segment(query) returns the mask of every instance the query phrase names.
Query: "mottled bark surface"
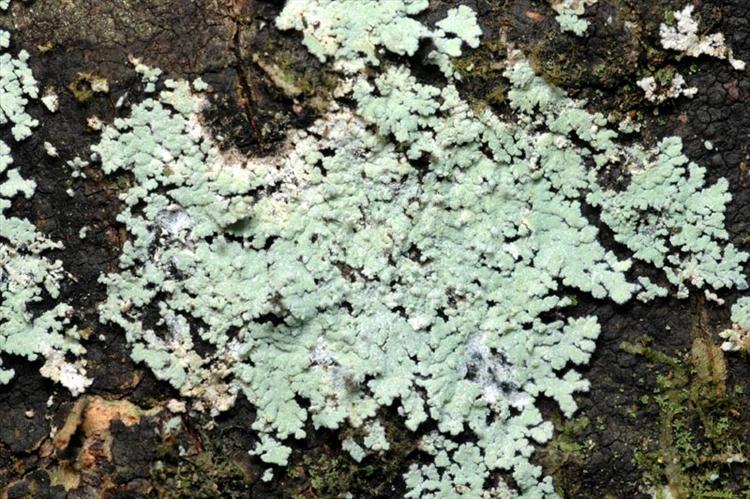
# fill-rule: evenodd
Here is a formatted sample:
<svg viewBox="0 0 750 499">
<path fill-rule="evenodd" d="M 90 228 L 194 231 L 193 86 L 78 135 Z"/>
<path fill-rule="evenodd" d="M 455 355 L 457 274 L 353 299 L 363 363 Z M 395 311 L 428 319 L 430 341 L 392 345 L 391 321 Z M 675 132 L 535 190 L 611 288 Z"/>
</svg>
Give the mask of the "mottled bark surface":
<svg viewBox="0 0 750 499">
<path fill-rule="evenodd" d="M 39 0 L 14 3 L 0 24 L 12 32 L 14 48 L 25 48 L 41 90 L 53 86 L 60 95 L 60 110 L 52 115 L 34 101 L 29 110 L 42 123 L 32 137 L 14 147 L 15 162 L 38 186 L 35 197 L 15 203 L 13 211 L 34 221 L 39 229 L 66 247 L 51 256 L 61 259 L 70 275 L 60 298 L 75 307 L 77 323 L 85 333 L 92 387 L 78 400 L 37 373 L 40 365 L 12 358 L 6 363 L 18 373 L 9 385 L 0 387 L 0 497 L 282 497 L 333 498 L 348 490 L 356 498 L 403 496 L 402 471 L 421 458 L 415 450 L 416 435 L 406 430 L 394 414 L 384 414 L 391 450 L 358 464 L 341 450 L 340 435 L 310 428 L 308 439 L 296 444 L 289 467 L 264 484 L 261 462 L 247 453 L 255 444 L 252 407 L 240 397 L 234 408 L 215 419 L 170 410 L 167 405 L 178 394 L 130 359 L 121 330 L 98 323 L 96 306 L 105 296 L 97 276 L 114 269 L 125 234 L 116 221 L 119 194 L 128 184 L 128 177 L 104 177 L 95 165 L 85 169 L 86 178 L 73 178 L 64 160 L 86 156 L 99 134 L 86 123 L 93 116 L 107 123 L 128 110 L 116 106 L 118 100 L 137 102 L 143 98 L 143 85 L 128 60 L 129 55 L 161 69 L 170 78 L 202 77 L 213 89 L 207 121 L 226 147 L 257 155 L 272 153 L 288 128 L 303 127 L 325 111 L 327 96 L 338 78 L 308 55 L 296 34 L 279 32 L 272 26 L 284 0 Z M 647 305 L 612 306 L 571 291 L 578 303 L 576 313 L 596 314 L 603 328 L 592 363 L 581 371 L 592 382 L 591 392 L 577 396 L 581 408 L 573 420 L 565 421 L 551 402 L 546 409 L 558 429 L 554 440 L 534 455 L 567 498 L 648 497 L 651 484 L 671 484 L 678 497 L 749 497 L 750 465 L 738 462 L 722 465 L 719 481 L 708 470 L 727 459 L 726 448 L 750 453 L 750 358 L 720 354 L 713 346 L 729 323 L 729 309 L 696 296 L 688 300 L 661 299 Z M 424 20 L 438 19 L 450 7 L 464 3 L 477 11 L 484 33 L 481 47 L 457 62 L 465 76 L 460 90 L 471 103 L 505 113 L 503 63 L 509 42 L 525 52 L 541 75 L 617 121 L 628 115 L 642 123 L 641 140 L 650 144 L 669 134 L 683 137 L 687 156 L 708 169 L 709 183 L 725 176 L 732 186 L 727 225 L 734 244 L 747 251 L 750 234 L 748 151 L 750 143 L 750 73 L 733 70 L 727 62 L 709 58 L 678 60 L 658 44 L 658 27 L 668 12 L 685 6 L 683 1 L 602 0 L 590 9 L 588 37 L 561 33 L 547 2 L 526 0 L 433 0 Z M 742 0 L 694 1 L 707 30 L 725 32 L 737 58 L 750 62 L 750 6 Z M 657 113 L 634 82 L 648 71 L 678 69 L 698 91 L 697 97 L 666 102 Z M 107 78 L 109 92 L 91 93 L 88 87 L 91 77 Z M 419 75 L 427 81 L 441 79 L 435 68 L 425 65 Z M 61 158 L 46 156 L 43 142 L 55 143 Z M 613 251 L 622 251 L 604 227 L 600 227 Z"/>
</svg>

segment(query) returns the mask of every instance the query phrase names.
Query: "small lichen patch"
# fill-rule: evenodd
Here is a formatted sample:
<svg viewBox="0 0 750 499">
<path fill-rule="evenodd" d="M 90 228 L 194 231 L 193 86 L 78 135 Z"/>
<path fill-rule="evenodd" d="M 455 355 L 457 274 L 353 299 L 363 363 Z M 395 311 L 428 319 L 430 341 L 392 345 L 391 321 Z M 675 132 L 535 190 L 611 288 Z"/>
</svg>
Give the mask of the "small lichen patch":
<svg viewBox="0 0 750 499">
<path fill-rule="evenodd" d="M 645 77 L 635 82 L 644 92 L 646 100 L 656 104 L 660 104 L 670 99 L 674 99 L 683 96 L 691 98 L 697 94 L 698 89 L 694 87 L 688 87 L 684 78 L 680 73 L 675 73 L 672 79 L 665 85 L 659 82 L 656 77 L 652 76 Z"/>
<path fill-rule="evenodd" d="M 51 157 L 58 157 L 59 155 L 58 151 L 57 150 L 52 144 L 48 142 L 44 142 L 44 148 L 47 155 Z"/>
<path fill-rule="evenodd" d="M 571 32 L 581 37 L 589 27 L 589 22 L 581 17 L 585 12 L 586 8 L 597 3 L 598 0 L 553 0 L 553 8 L 557 13 L 556 19 L 560 26 L 562 32 Z"/>
<path fill-rule="evenodd" d="M 721 332 L 720 335 L 725 341 L 720 345 L 722 350 L 731 352 L 740 351 L 746 353 L 750 353 L 750 298 L 744 297 L 738 300 L 731 308 L 732 327 Z"/>
<path fill-rule="evenodd" d="M 59 96 L 53 88 L 48 88 L 45 93 L 40 99 L 47 109 L 51 112 L 57 112 L 59 108 Z"/>
<path fill-rule="evenodd" d="M 145 84 L 144 93 L 153 93 L 156 89 L 156 84 L 161 74 L 161 69 L 157 68 L 152 68 L 143 63 L 140 59 L 131 56 L 129 60 L 134 67 L 134 70 L 141 75 L 142 81 Z"/>
<path fill-rule="evenodd" d="M 602 220 L 614 230 L 616 239 L 632 250 L 634 257 L 663 269 L 668 280 L 678 288 L 678 296 L 686 296 L 688 292 L 687 283 L 699 288 L 709 287 L 715 289 L 736 287 L 742 289 L 747 288 L 747 281 L 742 271 L 742 265 L 749 256 L 731 244 L 721 244 L 729 238 L 724 226 L 726 206 L 730 199 L 727 180 L 721 179 L 713 186 L 705 187 L 705 169 L 691 162 L 682 152 L 682 141 L 675 137 L 662 140 L 656 151 L 643 156 L 640 165 L 633 168 L 630 185 L 623 191 L 593 192 L 588 197 L 589 202 L 603 209 Z"/>
</svg>

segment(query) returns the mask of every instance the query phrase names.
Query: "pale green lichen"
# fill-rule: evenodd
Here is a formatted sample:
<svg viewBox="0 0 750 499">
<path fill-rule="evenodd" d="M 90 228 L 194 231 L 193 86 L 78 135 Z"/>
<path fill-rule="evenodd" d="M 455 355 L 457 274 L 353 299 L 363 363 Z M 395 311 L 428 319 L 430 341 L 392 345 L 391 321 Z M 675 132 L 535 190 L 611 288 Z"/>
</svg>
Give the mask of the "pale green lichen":
<svg viewBox="0 0 750 499">
<path fill-rule="evenodd" d="M 85 377 L 85 361 L 66 361 L 66 354 L 80 355 L 85 351 L 78 342 L 77 330 L 69 325 L 70 306 L 60 302 L 48 309 L 36 310 L 45 298 L 58 299 L 63 272 L 60 262 L 47 260 L 41 254 L 47 250 L 62 247 L 40 234 L 29 221 L 7 215 L 14 197 L 21 195 L 27 198 L 32 196 L 36 187 L 33 181 L 22 178 L 17 168 L 11 168 L 13 161 L 10 148 L 0 140 L 0 353 L 24 357 L 29 360 L 45 359 L 41 369 L 42 374 L 60 382 L 74 394 L 82 392 L 91 381 Z M 0 54 L 0 124 L 11 123 L 13 136 L 17 141 L 26 138 L 37 123 L 25 110 L 28 99 L 36 97 L 37 89 L 36 82 L 26 62 L 28 56 L 23 51 L 17 58 L 8 53 Z M 0 369 L 0 384 L 9 382 L 14 373 L 12 369 Z"/>
<path fill-rule="evenodd" d="M 743 329 L 750 330 L 750 298 L 748 297 L 741 298 L 733 305 L 731 310 L 733 323 Z"/>
<path fill-rule="evenodd" d="M 437 433 L 433 433 L 423 439 L 422 446 L 423 450 L 433 457 L 434 463 L 420 466 L 414 464 L 405 476 L 406 483 L 409 490 L 405 497 L 430 499 L 470 497 L 481 497 L 479 492 L 483 489 L 488 471 L 481 449 L 475 443 L 468 443 L 458 444 Z M 545 485 L 550 485 L 548 479 Z"/>
<path fill-rule="evenodd" d="M 355 461 L 360 462 L 369 454 L 373 452 L 378 453 L 390 449 L 390 443 L 387 438 L 385 428 L 378 420 L 374 420 L 362 425 L 364 436 L 360 439 L 362 446 L 354 437 L 348 437 L 342 441 L 342 449 L 347 451 Z"/>
<path fill-rule="evenodd" d="M 741 268 L 748 256 L 730 244 L 722 245 L 729 238 L 725 227 L 725 208 L 731 197 L 728 192 L 728 183 L 724 178 L 709 187 L 705 187 L 705 169 L 691 162 L 683 153 L 680 138 L 672 137 L 662 141 L 655 152 L 648 155 L 646 160 L 633 169 L 629 186 L 621 191 L 598 191 L 589 195 L 588 202 L 602 208 L 602 220 L 614 230 L 616 239 L 633 251 L 633 256 L 664 270 L 668 280 L 678 288 L 678 296 L 687 296 L 689 283 L 701 289 L 707 286 L 716 289 L 735 287 L 743 289 L 748 286 Z"/>
<path fill-rule="evenodd" d="M 192 85 L 195 91 L 201 92 L 205 91 L 209 89 L 209 85 L 203 80 L 199 77 L 192 82 Z"/>
<path fill-rule="evenodd" d="M 141 75 L 142 82 L 145 84 L 144 89 L 144 93 L 152 93 L 156 91 L 156 85 L 162 72 L 160 68 L 152 68 L 143 63 L 138 59 L 131 56 L 130 59 L 130 63 L 134 66 L 134 70 Z"/>
<path fill-rule="evenodd" d="M 750 297 L 742 297 L 731 307 L 731 313 L 732 327 L 720 333 L 720 336 L 725 340 L 720 347 L 726 351 L 741 351 L 746 353 L 750 353 Z"/>
<path fill-rule="evenodd" d="M 586 7 L 593 5 L 599 0 L 555 0 L 553 4 L 553 8 L 557 13 L 556 19 L 560 26 L 562 32 L 571 32 L 581 37 L 589 27 L 589 22 L 581 17 L 585 12 Z"/>
<path fill-rule="evenodd" d="M 268 464 L 284 465 L 291 451 L 284 439 L 304 437 L 308 420 L 316 428 L 353 427 L 362 441 L 349 436 L 342 444 L 357 459 L 389 447 L 377 410 L 394 405 L 414 432 L 429 421 L 436 429 L 421 445 L 430 462 L 412 466 L 406 474 L 409 497 L 480 497 L 492 471 L 509 470 L 522 498 L 554 497 L 551 481 L 529 460 L 534 444 L 549 440 L 553 430 L 534 403 L 542 394 L 556 401 L 567 417 L 577 409 L 574 394 L 590 386 L 571 366 L 587 364 L 601 329 L 595 317 L 548 318 L 572 303 L 563 286 L 618 303 L 662 297 L 668 289 L 630 271 L 631 263 L 605 249 L 581 208 L 587 202 L 602 209 L 602 219 L 641 261 L 662 270 L 681 296 L 692 287 L 744 286 L 740 265 L 747 256 L 724 243 L 723 214 L 728 198 L 723 182 L 706 188 L 702 170 L 684 159 L 678 141 L 667 139 L 652 150 L 620 145 L 601 114 L 594 114 L 536 76 L 528 63 L 512 54 L 507 71 L 512 119 L 503 120 L 489 111 L 475 113 L 453 85 L 439 87 L 420 83 L 407 67 L 388 65 L 377 75 L 364 71 L 339 93 L 346 98 L 307 130 L 292 132 L 284 149 L 272 158 L 249 158 L 219 151 L 199 120 L 205 101 L 184 82 L 165 81 L 166 90 L 132 108 L 130 115 L 107 127 L 94 151 L 105 173 L 126 171 L 134 177 L 119 218 L 129 232 L 117 272 L 101 277 L 109 292 L 100 319 L 122 326 L 135 359 L 215 413 L 229 408 L 240 392 L 256 407 L 257 455 Z M 384 19 L 397 25 L 426 7 L 426 2 L 391 1 L 371 4 L 366 22 L 334 2 L 289 1 L 278 24 L 302 30 L 310 51 L 350 74 L 380 62 L 375 47 L 409 55 L 414 41 L 389 38 Z M 473 44 L 472 16 L 458 8 L 437 28 Z M 630 185 L 619 192 L 601 187 L 597 178 L 610 167 L 630 166 Z M 351 98 L 357 109 L 342 106 Z"/>
<path fill-rule="evenodd" d="M 482 123 L 450 88 L 440 106 L 448 119 L 430 115 L 419 127 L 423 136 L 442 131 L 437 137 L 415 136 L 413 142 L 436 152 L 440 142 L 445 153 L 423 180 L 396 147 L 367 131 L 364 122 L 343 111 L 311 128 L 307 137 L 300 137 L 288 160 L 257 160 L 233 165 L 199 134 L 190 98 L 169 96 L 186 114 L 177 113 L 152 100 L 135 107 L 132 116 L 107 129 L 96 150 L 106 171 L 126 169 L 135 175 L 136 185 L 123 197 L 129 208 L 120 217 L 133 236 L 124 249 L 121 272 L 105 277 L 109 292 L 101 317 L 124 326 L 135 356 L 188 395 L 209 399 L 216 410 L 228 407 L 239 389 L 259 408 L 254 428 L 266 434 L 256 451 L 269 463 L 283 464 L 287 456 L 275 438 L 302 437 L 308 415 L 316 426 L 336 428 L 346 421 L 357 428 L 376 415 L 377 408 L 398 400 L 410 429 L 432 417 L 444 433 L 457 434 L 470 425 L 490 450 L 502 437 L 513 407 L 524 408 L 541 392 L 559 401 L 566 414 L 576 409 L 571 393 L 589 386 L 577 373 L 556 374 L 568 364 L 586 362 L 600 330 L 593 318 L 543 324 L 537 315 L 568 303 L 550 293 L 558 287 L 554 276 L 604 297 L 610 292 L 624 301 L 636 287 L 627 283 L 621 270 L 627 267 L 598 245 L 574 205 L 550 191 L 551 183 L 528 176 L 523 161 L 487 183 L 496 166 L 479 150 L 483 142 L 509 158 L 501 142 L 513 138 Z M 494 467 L 524 466 L 528 443 L 524 434 L 547 434 L 534 407 L 523 409 L 534 425 L 518 434 L 517 449 Z M 379 79 L 380 91 L 391 84 L 397 92 L 435 93 L 418 86 L 401 70 Z M 154 330 L 143 325 L 143 309 L 155 304 L 161 317 Z M 214 346 L 214 352 L 203 357 L 194 352 L 192 333 Z M 377 112 L 377 103 L 362 97 L 362 116 Z M 533 203 L 545 203 L 552 196 L 548 213 L 534 213 Z M 566 244 L 573 252 L 550 252 L 546 247 Z M 466 129 L 465 143 L 456 143 L 455 129 Z M 297 396 L 311 401 L 307 411 L 297 404 Z M 368 446 L 385 447 L 372 434 Z M 455 184 L 450 171 L 467 180 Z"/>
<path fill-rule="evenodd" d="M 342 441 L 342 449 L 348 452 L 354 461 L 360 462 L 366 457 L 367 453 L 353 438 L 347 438 Z"/>
<path fill-rule="evenodd" d="M 338 0 L 289 0 L 277 21 L 279 29 L 295 29 L 303 32 L 305 46 L 322 62 L 332 58 L 335 69 L 350 73 L 360 72 L 366 65 L 380 65 L 378 50 L 383 48 L 394 54 L 410 57 L 416 53 L 422 40 L 431 39 L 436 48 L 428 55 L 448 77 L 458 77 L 450 62 L 450 58 L 461 56 L 463 43 L 477 48 L 481 32 L 474 11 L 465 5 L 449 10 L 445 18 L 436 23 L 436 29 L 431 29 L 411 17 L 426 10 L 429 5 L 429 0 L 363 0 L 355 2 L 342 2 Z"/>
<path fill-rule="evenodd" d="M 445 39 L 447 34 L 454 35 L 457 39 L 466 43 L 469 47 L 478 48 L 482 32 L 477 23 L 476 13 L 470 8 L 464 5 L 458 7 L 450 10 L 446 13 L 446 17 L 435 24 L 443 32 L 439 32 L 434 36 L 439 39 Z M 453 51 L 458 52 L 456 56 L 460 55 L 460 46 L 456 46 Z M 448 54 L 448 50 L 442 50 Z"/>
<path fill-rule="evenodd" d="M 429 60 L 433 61 L 439 67 L 443 74 L 449 77 L 460 79 L 460 74 L 454 70 L 451 59 L 462 56 L 462 42 L 472 48 L 478 48 L 481 30 L 478 25 L 475 12 L 464 4 L 448 11 L 444 19 L 436 23 L 437 29 L 431 33 L 431 38 L 435 46 L 435 50 L 431 51 L 428 55 Z"/>
<path fill-rule="evenodd" d="M 668 296 L 669 292 L 667 288 L 658 285 L 646 277 L 641 276 L 637 278 L 640 285 L 641 285 L 642 291 L 637 294 L 637 299 L 643 302 L 648 302 L 658 298 Z"/>
<path fill-rule="evenodd" d="M 25 110 L 29 98 L 36 98 L 38 94 L 37 84 L 27 63 L 30 54 L 22 50 L 15 58 L 10 52 L 0 53 L 0 92 L 2 96 L 2 105 L 0 105 L 0 126 L 10 123 L 12 134 L 15 140 L 21 140 L 31 135 L 31 129 L 38 124 L 37 120 L 33 119 Z M 7 46 L 7 43 L 0 45 Z"/>
<path fill-rule="evenodd" d="M 381 423 L 377 420 L 365 425 L 365 436 L 363 440 L 365 447 L 374 451 L 386 451 L 391 447 L 386 437 L 385 429 Z"/>
</svg>

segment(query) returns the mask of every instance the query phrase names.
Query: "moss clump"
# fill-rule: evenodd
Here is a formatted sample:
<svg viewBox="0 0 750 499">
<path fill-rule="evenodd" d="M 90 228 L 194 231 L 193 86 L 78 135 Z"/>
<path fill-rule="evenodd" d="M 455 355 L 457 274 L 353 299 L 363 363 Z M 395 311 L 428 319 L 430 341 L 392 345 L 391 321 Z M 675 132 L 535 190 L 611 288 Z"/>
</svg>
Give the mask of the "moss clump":
<svg viewBox="0 0 750 499">
<path fill-rule="evenodd" d="M 508 83 L 503 74 L 506 68 L 508 47 L 501 37 L 485 41 L 476 49 L 460 57 L 453 59 L 453 64 L 462 80 L 462 92 L 471 95 L 471 101 L 474 108 L 478 111 L 485 105 L 500 105 L 507 101 Z"/>
<path fill-rule="evenodd" d="M 204 451 L 194 456 L 180 458 L 175 464 L 166 464 L 162 461 L 152 469 L 151 475 L 153 482 L 156 486 L 156 496 L 162 499 L 177 499 L 186 497 L 205 498 L 221 497 L 226 498 L 243 498 L 248 496 L 248 482 L 253 480 L 238 464 L 230 460 L 221 452 Z"/>
<path fill-rule="evenodd" d="M 378 418 L 385 430 L 386 437 L 391 447 L 385 452 L 370 452 L 361 462 L 354 459 L 336 443 L 322 443 L 306 450 L 293 452 L 283 482 L 285 496 L 302 499 L 311 497 L 330 498 L 346 497 L 348 492 L 353 497 L 395 497 L 405 465 L 412 459 L 417 448 L 418 439 L 398 422 L 394 418 L 393 414 L 383 414 Z M 362 437 L 362 432 L 356 428 L 341 433 L 341 439 Z"/>
<path fill-rule="evenodd" d="M 330 104 L 333 91 L 341 82 L 340 76 L 328 67 L 317 64 L 309 60 L 309 55 L 296 46 L 289 47 L 289 40 L 278 37 L 268 37 L 259 54 L 253 57 L 255 63 L 265 74 L 271 83 L 270 87 L 285 98 L 293 98 L 307 106 L 319 115 L 325 112 Z"/>
<path fill-rule="evenodd" d="M 643 357 L 654 364 L 658 371 L 654 396 L 641 399 L 642 404 L 656 404 L 659 412 L 657 441 L 644 443 L 644 447 L 635 453 L 635 461 L 657 498 L 681 497 L 742 499 L 747 491 L 746 487 L 750 480 L 750 467 L 747 463 L 747 430 L 741 414 L 747 410 L 746 403 L 732 391 L 726 390 L 726 371 L 721 350 L 705 338 L 696 338 L 690 351 L 680 356 L 671 356 L 650 348 L 648 338 L 644 338 L 638 343 L 622 343 L 621 348 L 626 352 Z"/>
</svg>

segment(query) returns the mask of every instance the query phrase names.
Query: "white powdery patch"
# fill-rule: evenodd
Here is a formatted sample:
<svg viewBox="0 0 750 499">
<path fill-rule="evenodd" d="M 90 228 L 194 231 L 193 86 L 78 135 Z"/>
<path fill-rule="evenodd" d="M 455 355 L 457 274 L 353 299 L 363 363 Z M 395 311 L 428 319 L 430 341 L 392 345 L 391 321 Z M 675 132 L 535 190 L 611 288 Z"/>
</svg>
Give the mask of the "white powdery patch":
<svg viewBox="0 0 750 499">
<path fill-rule="evenodd" d="M 325 339 L 321 336 L 318 339 L 314 349 L 311 354 L 311 360 L 313 364 L 323 366 L 336 365 L 336 355 L 328 350 Z"/>
<path fill-rule="evenodd" d="M 644 91 L 646 99 L 652 103 L 661 104 L 667 100 L 677 98 L 683 95 L 690 98 L 694 97 L 697 93 L 698 89 L 694 87 L 688 87 L 684 77 L 679 73 L 676 72 L 671 82 L 667 85 L 662 85 L 656 81 L 655 76 L 647 77 L 637 81 L 637 85 Z"/>
<path fill-rule="evenodd" d="M 677 26 L 668 26 L 664 23 L 660 27 L 661 44 L 664 48 L 679 51 L 690 57 L 698 57 L 702 54 L 726 60 L 737 70 L 743 71 L 746 66 L 745 62 L 735 58 L 731 48 L 727 48 L 724 33 L 716 33 L 704 35 L 699 34 L 698 22 L 692 17 L 695 6 L 688 5 L 681 11 L 674 12 L 674 17 L 677 22 Z"/>
<path fill-rule="evenodd" d="M 53 88 L 48 88 L 45 93 L 45 94 L 41 99 L 42 102 L 49 111 L 53 113 L 59 111 L 59 97 Z"/>
<path fill-rule="evenodd" d="M 71 362 L 66 361 L 64 352 L 50 348 L 43 354 L 46 358 L 46 362 L 40 369 L 40 373 L 44 376 L 54 381 L 58 382 L 69 390 L 73 396 L 77 396 L 83 393 L 92 383 L 93 379 L 87 377 L 86 365 L 86 361 L 81 359 Z"/>
<path fill-rule="evenodd" d="M 506 361 L 501 353 L 493 353 L 486 344 L 486 334 L 479 334 L 469 339 L 466 350 L 468 370 L 472 371 L 474 382 L 481 386 L 485 400 L 490 404 L 494 404 L 499 400 L 507 400 L 510 405 L 516 409 L 522 409 L 534 401 L 532 397 L 520 387 L 514 378 L 512 365 Z"/>
<path fill-rule="evenodd" d="M 187 212 L 176 205 L 172 205 L 166 209 L 159 212 L 156 216 L 155 220 L 164 232 L 169 234 L 172 236 L 177 236 L 192 227 L 193 222 L 190 216 Z"/>
<path fill-rule="evenodd" d="M 734 328 L 722 331 L 720 335 L 725 341 L 721 344 L 721 349 L 725 351 L 739 351 L 746 349 L 750 346 L 750 330 L 745 330 Z"/>
</svg>

